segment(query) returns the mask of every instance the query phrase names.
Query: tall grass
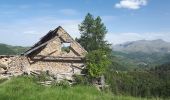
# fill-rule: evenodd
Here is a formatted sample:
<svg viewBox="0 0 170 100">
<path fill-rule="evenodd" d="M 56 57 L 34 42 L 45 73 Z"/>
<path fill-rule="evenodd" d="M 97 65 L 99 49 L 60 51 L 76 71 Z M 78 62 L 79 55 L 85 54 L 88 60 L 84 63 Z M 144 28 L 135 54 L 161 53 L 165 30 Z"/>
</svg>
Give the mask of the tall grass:
<svg viewBox="0 0 170 100">
<path fill-rule="evenodd" d="M 142 100 L 144 99 L 129 97 L 119 96 L 115 96 L 109 93 L 104 93 L 99 91 L 95 88 L 91 86 L 79 86 L 69 87 L 65 88 L 61 86 L 55 86 L 47 87 L 40 85 L 37 84 L 33 78 L 29 77 L 17 77 L 19 78 L 14 78 L 10 80 L 4 82 L 0 84 L 0 100 Z M 147 100 L 146 98 L 145 100 Z"/>
</svg>

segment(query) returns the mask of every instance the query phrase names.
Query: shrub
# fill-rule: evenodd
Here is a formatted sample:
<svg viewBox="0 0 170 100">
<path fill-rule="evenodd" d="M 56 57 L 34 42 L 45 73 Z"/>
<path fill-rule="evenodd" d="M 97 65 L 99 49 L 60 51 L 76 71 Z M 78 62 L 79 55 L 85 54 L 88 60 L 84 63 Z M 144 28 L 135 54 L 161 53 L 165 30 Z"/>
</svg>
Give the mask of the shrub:
<svg viewBox="0 0 170 100">
<path fill-rule="evenodd" d="M 88 75 L 92 77 L 93 78 L 99 77 L 103 74 L 104 74 L 105 71 L 108 66 L 109 64 L 110 66 L 110 61 L 105 52 L 101 50 L 96 50 L 89 52 L 86 56 L 86 61 L 87 59 L 86 63 L 88 72 Z"/>
<path fill-rule="evenodd" d="M 78 85 L 78 84 L 82 85 L 86 85 L 90 84 L 89 80 L 87 76 L 77 75 L 73 75 L 75 83 L 74 85 Z"/>
<path fill-rule="evenodd" d="M 46 81 L 50 79 L 50 76 L 46 73 L 48 72 L 41 72 L 40 75 L 36 76 L 35 79 L 35 80 L 40 81 Z"/>
<path fill-rule="evenodd" d="M 61 80 L 60 82 L 54 81 L 52 83 L 52 87 L 59 86 L 63 88 L 69 88 L 70 86 L 69 82 L 65 79 L 66 80 Z"/>
</svg>

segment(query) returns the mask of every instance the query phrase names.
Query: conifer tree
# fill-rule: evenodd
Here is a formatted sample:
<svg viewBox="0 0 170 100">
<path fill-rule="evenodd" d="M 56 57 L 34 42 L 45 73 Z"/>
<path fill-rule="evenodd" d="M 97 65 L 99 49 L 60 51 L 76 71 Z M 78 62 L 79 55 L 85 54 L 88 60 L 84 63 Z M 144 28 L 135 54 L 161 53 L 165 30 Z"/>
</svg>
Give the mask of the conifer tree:
<svg viewBox="0 0 170 100">
<path fill-rule="evenodd" d="M 106 43 L 108 42 L 104 40 L 105 38 L 105 36 L 107 32 L 107 30 L 104 24 L 99 16 L 95 19 L 89 12 L 85 17 L 84 21 L 79 25 L 79 29 L 81 36 L 79 39 L 76 40 L 89 52 L 90 51 L 97 50 L 101 49 L 101 50 L 105 51 L 109 52 L 107 51 L 111 50 L 110 48 L 110 44 Z"/>
<path fill-rule="evenodd" d="M 109 64 L 109 56 L 111 52 L 110 45 L 107 41 L 104 40 L 107 33 L 107 31 L 106 27 L 103 22 L 102 24 L 102 19 L 98 16 L 99 17 L 95 18 L 89 13 L 85 16 L 85 18 L 81 24 L 79 25 L 79 29 L 81 36 L 79 39 L 75 39 L 88 51 L 87 57 L 86 55 L 87 63 L 86 61 L 87 67 L 87 68 L 89 76 L 93 77 L 94 78 L 101 76 L 105 71 L 105 70 Z"/>
</svg>

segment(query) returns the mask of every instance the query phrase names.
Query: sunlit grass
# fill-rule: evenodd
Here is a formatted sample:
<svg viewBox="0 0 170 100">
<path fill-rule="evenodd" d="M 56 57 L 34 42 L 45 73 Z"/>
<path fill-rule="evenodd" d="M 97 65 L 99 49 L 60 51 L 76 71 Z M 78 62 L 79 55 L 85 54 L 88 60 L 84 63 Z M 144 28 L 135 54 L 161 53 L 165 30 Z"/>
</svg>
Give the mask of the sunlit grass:
<svg viewBox="0 0 170 100">
<path fill-rule="evenodd" d="M 65 87 L 65 88 L 60 86 L 44 87 L 46 86 L 39 85 L 30 77 L 17 77 L 19 78 L 14 78 L 10 80 L 0 83 L 0 100 L 146 100 L 148 99 L 144 99 L 125 96 L 114 96 L 114 95 L 110 93 L 106 93 L 98 91 L 97 89 L 91 86 L 81 86 Z M 155 100 L 154 98 L 153 100 Z"/>
</svg>

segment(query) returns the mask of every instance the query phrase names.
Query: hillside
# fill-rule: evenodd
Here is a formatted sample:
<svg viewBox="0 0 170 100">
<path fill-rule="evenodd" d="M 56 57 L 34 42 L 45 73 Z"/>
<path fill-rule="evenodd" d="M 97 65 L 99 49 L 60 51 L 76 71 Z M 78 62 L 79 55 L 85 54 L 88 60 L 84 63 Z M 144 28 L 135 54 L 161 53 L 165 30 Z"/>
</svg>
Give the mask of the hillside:
<svg viewBox="0 0 170 100">
<path fill-rule="evenodd" d="M 159 65 L 169 62 L 170 57 L 170 53 L 163 54 L 161 53 L 150 53 L 152 54 L 140 52 L 128 53 L 113 51 L 113 53 L 111 53 L 115 56 L 114 63 L 117 59 L 117 63 L 121 64 L 124 68 L 125 69 L 148 69 L 156 66 Z M 120 66 L 119 67 L 120 69 Z"/>
<path fill-rule="evenodd" d="M 136 97 L 120 96 L 113 95 L 110 93 L 106 93 L 99 91 L 94 87 L 90 86 L 75 86 L 71 87 L 67 86 L 55 86 L 47 87 L 40 85 L 38 85 L 35 81 L 35 80 L 30 77 L 17 77 L 19 78 L 14 78 L 10 80 L 3 82 L 0 81 L 0 100 L 145 100 L 147 99 L 135 98 Z"/>
<path fill-rule="evenodd" d="M 170 97 L 170 63 L 165 63 L 167 64 L 163 64 L 149 70 L 137 71 L 139 70 L 131 71 L 116 71 L 109 68 L 106 74 L 106 78 L 108 82 L 109 84 L 110 82 L 110 87 L 113 93 L 115 94 L 119 94 L 119 93 L 133 96 L 146 97 L 161 97 L 165 99 L 163 100 L 170 100 L 169 95 Z M 160 99 L 156 99 L 154 100 L 158 100 Z M 167 97 L 166 99 L 164 98 Z"/>
<path fill-rule="evenodd" d="M 162 40 L 160 39 L 156 39 L 158 40 L 141 40 L 128 42 L 121 44 L 120 44 L 113 46 L 113 50 L 115 51 L 119 51 L 127 53 L 139 52 L 148 53 L 170 53 L 170 43 Z"/>
<path fill-rule="evenodd" d="M 28 48 L 29 47 L 15 46 L 14 46 L 3 44 L 0 43 L 0 55 L 13 55 L 20 54 L 27 50 Z"/>
<path fill-rule="evenodd" d="M 157 40 L 150 40 L 152 41 L 144 40 L 134 41 L 121 44 L 113 46 L 113 55 L 119 60 L 117 61 L 121 64 L 121 68 L 123 65 L 123 69 L 149 69 L 149 68 L 169 62 L 170 56 L 170 43 L 159 39 Z"/>
</svg>

